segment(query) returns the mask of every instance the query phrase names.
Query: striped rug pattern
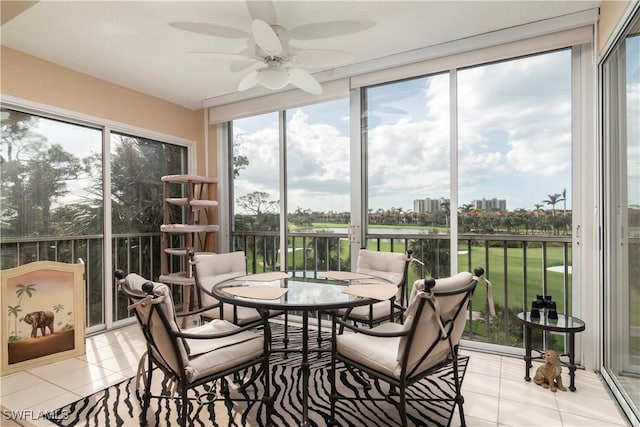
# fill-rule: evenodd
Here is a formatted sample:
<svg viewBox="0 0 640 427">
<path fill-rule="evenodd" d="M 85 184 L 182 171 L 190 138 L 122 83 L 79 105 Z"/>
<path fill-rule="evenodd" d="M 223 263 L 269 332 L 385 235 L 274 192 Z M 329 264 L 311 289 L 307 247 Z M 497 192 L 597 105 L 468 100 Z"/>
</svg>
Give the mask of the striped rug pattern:
<svg viewBox="0 0 640 427">
<path fill-rule="evenodd" d="M 66 419 L 56 421 L 59 426 L 132 427 L 139 425 L 141 391 L 136 390 L 135 377 L 59 409 L 69 415 Z M 204 385 L 194 390 L 190 397 L 195 398 L 189 418 L 192 426 L 262 426 L 265 420 L 264 407 L 260 403 L 228 401 L 223 398 L 217 385 Z M 448 426 L 451 422 L 459 423 L 458 414 L 451 402 L 433 402 L 433 397 L 446 398 L 454 395 L 453 370 L 444 368 L 414 386 L 409 396 L 419 400 L 408 404 L 409 424 L 417 426 Z M 272 381 L 271 391 L 274 397 L 273 424 L 277 426 L 294 426 L 299 424 L 302 412 L 302 393 L 300 369 L 301 357 L 300 353 L 290 353 L 286 356 L 281 352 L 274 352 L 271 357 Z M 323 332 L 322 353 L 311 353 L 309 357 L 311 368 L 309 394 L 309 425 L 314 426 L 327 426 L 330 418 L 329 396 L 330 392 L 330 335 Z M 365 401 L 355 402 L 342 400 L 337 403 L 336 420 L 339 426 L 390 426 L 399 425 L 399 416 L 396 407 L 387 401 Z M 381 397 L 389 395 L 389 387 L 383 383 L 371 379 L 372 388 L 366 391 L 343 366 L 338 365 L 337 383 L 339 391 L 346 395 Z M 148 426 L 176 426 L 178 414 L 177 402 L 171 399 L 152 399 L 147 418 Z M 158 395 L 167 388 L 160 371 L 155 371 L 152 393 Z M 244 391 L 244 397 L 262 396 L 262 384 L 258 380 Z M 297 328 L 289 326 L 290 349 L 300 345 L 301 333 Z M 281 343 L 283 327 L 274 323 L 272 330 L 274 347 Z M 468 363 L 468 357 L 460 357 L 459 374 L 463 379 Z M 230 380 L 231 398 L 241 396 L 235 383 Z M 317 332 L 309 330 L 309 347 L 316 345 Z M 250 369 L 243 377 L 251 378 Z"/>
</svg>

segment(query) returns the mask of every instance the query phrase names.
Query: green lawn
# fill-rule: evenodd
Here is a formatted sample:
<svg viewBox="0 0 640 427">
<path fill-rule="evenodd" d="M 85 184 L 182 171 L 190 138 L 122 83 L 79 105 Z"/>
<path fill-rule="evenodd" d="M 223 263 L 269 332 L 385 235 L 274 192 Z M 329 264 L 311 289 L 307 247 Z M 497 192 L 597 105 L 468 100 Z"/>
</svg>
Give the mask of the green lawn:
<svg viewBox="0 0 640 427">
<path fill-rule="evenodd" d="M 488 324 L 484 321 L 475 321 L 468 325 L 474 332 L 474 340 L 479 339 L 506 345 L 521 346 L 522 334 L 521 327 L 515 319 L 515 313 L 531 307 L 531 302 L 538 294 L 542 294 L 545 273 L 543 269 L 543 250 L 540 244 L 530 243 L 526 253 L 526 282 L 527 288 L 525 296 L 525 260 L 521 242 L 512 242 L 510 247 L 487 247 L 483 245 L 471 246 L 471 262 L 468 253 L 458 253 L 459 271 L 472 270 L 477 266 L 483 267 L 493 285 L 493 296 L 495 305 L 498 309 L 497 318 L 492 321 L 491 333 L 486 329 Z M 564 312 L 564 292 L 563 273 L 549 270 L 548 267 L 563 266 L 563 243 L 548 243 L 546 247 L 546 294 L 552 296 L 558 307 L 558 312 Z M 314 257 L 313 248 L 317 246 L 319 253 L 326 250 L 327 241 L 335 246 L 336 239 L 321 239 L 306 238 L 305 243 L 308 249 L 302 250 L 302 237 L 296 237 L 295 269 L 293 265 L 293 256 L 289 257 L 288 270 L 313 270 L 314 266 L 309 261 L 305 267 L 305 252 L 308 260 Z M 482 283 L 477 288 L 473 298 L 472 311 L 486 313 L 487 289 Z M 348 239 L 340 239 L 341 269 L 348 269 L 350 253 Z M 368 248 L 372 250 L 391 251 L 391 241 L 382 239 L 368 242 Z M 420 278 L 412 263 L 408 280 L 410 290 L 414 281 Z M 393 252 L 405 252 L 405 240 L 394 240 Z M 554 347 L 561 348 L 563 340 L 560 336 L 553 336 Z M 568 275 L 567 296 L 569 303 L 571 298 L 571 275 Z M 505 319 L 505 301 L 510 314 Z M 444 240 L 442 245 L 448 249 L 448 241 Z M 262 259 L 259 255 L 259 270 L 261 271 Z M 329 250 L 335 253 L 337 247 L 333 246 Z M 567 263 L 571 265 L 570 251 Z M 534 337 L 535 341 L 539 341 L 542 337 Z M 495 239 L 499 240 L 500 236 L 496 234 Z M 465 242 L 464 251 L 468 250 Z M 504 320 L 508 322 L 505 329 Z M 571 313 L 570 305 L 567 312 Z"/>
<path fill-rule="evenodd" d="M 488 274 L 484 274 L 493 284 L 493 296 L 495 304 L 504 307 L 507 300 L 509 308 L 529 308 L 536 295 L 545 293 L 543 287 L 544 274 L 543 267 L 543 252 L 542 247 L 528 247 L 526 253 L 526 274 L 527 292 L 525 300 L 525 277 L 524 266 L 525 262 L 522 247 L 506 248 L 506 276 L 504 271 L 505 265 L 505 250 L 501 247 L 471 246 L 471 266 L 468 265 L 468 254 L 458 254 L 459 271 L 467 270 L 472 271 L 477 266 L 483 267 Z M 563 266 L 563 244 L 548 244 L 546 254 L 547 260 L 546 283 L 546 294 L 552 296 L 557 305 L 560 312 L 564 312 L 564 293 L 563 272 L 550 271 L 548 267 Z M 486 286 L 480 286 L 474 296 L 474 309 L 482 310 L 486 296 Z M 391 251 L 391 244 L 389 240 L 380 240 L 378 249 L 378 242 L 372 240 L 367 244 L 370 250 Z M 341 240 L 342 265 L 348 265 L 349 253 L 349 243 L 345 240 Z M 405 252 L 405 247 L 404 241 L 395 240 L 393 247 L 394 252 Z M 571 275 L 568 275 L 568 294 L 569 312 L 571 312 Z M 409 285 L 419 278 L 414 268 L 410 268 Z M 302 257 L 297 257 L 297 269 L 302 267 Z M 568 264 L 571 265 L 570 250 Z"/>
<path fill-rule="evenodd" d="M 529 307 L 536 294 L 543 294 L 543 251 L 541 247 L 527 248 L 526 257 L 526 273 L 527 293 L 525 302 L 524 259 L 522 248 L 506 248 L 506 276 L 504 271 L 505 259 L 505 249 L 488 247 L 488 265 L 485 246 L 471 246 L 471 266 L 468 265 L 468 254 L 458 254 L 459 271 L 467 270 L 472 271 L 477 266 L 483 267 L 488 274 L 484 274 L 492 283 L 494 303 L 504 306 L 505 299 L 510 307 Z M 546 276 L 546 294 L 551 295 L 558 306 L 559 312 L 564 305 L 564 292 L 563 273 L 547 269 Z M 563 266 L 563 248 L 561 244 L 555 245 L 548 244 L 546 253 L 547 261 L 547 267 Z M 483 285 L 476 293 L 474 299 L 476 303 L 486 300 L 486 292 Z M 394 242 L 394 252 L 401 252 L 405 250 L 403 242 Z M 390 242 L 381 240 L 380 251 L 390 251 Z M 417 273 L 412 269 L 409 279 L 410 285 L 418 278 Z M 571 297 L 571 275 L 569 275 L 568 290 L 569 312 Z M 376 242 L 369 242 L 369 249 L 377 250 Z M 571 265 L 570 250 L 568 264 Z"/>
</svg>

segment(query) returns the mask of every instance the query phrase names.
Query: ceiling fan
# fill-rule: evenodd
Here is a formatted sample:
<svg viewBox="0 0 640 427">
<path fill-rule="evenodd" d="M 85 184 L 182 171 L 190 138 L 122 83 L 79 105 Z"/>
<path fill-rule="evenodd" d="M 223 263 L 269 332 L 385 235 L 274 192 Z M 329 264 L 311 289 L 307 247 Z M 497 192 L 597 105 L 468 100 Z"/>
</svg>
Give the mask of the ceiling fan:
<svg viewBox="0 0 640 427">
<path fill-rule="evenodd" d="M 272 2 L 246 1 L 252 19 L 251 32 L 215 24 L 191 22 L 174 22 L 169 25 L 182 30 L 224 38 L 252 38 L 255 42 L 255 49 L 236 53 L 208 52 L 192 52 L 203 54 L 216 55 L 226 59 L 241 60 L 239 70 L 245 73 L 238 84 L 238 91 L 244 91 L 259 85 L 272 90 L 279 90 L 290 84 L 304 91 L 317 95 L 322 93 L 321 84 L 306 70 L 315 70 L 335 68 L 353 61 L 353 55 L 345 51 L 324 49 L 299 49 L 289 43 L 292 40 L 311 40 L 361 31 L 374 25 L 371 21 L 337 21 L 308 24 L 288 30 L 279 25 L 267 23 L 276 21 L 275 9 Z"/>
<path fill-rule="evenodd" d="M 238 85 L 238 91 L 248 90 L 258 84 L 269 89 L 276 90 L 284 88 L 288 83 L 307 92 L 318 95 L 322 93 L 322 88 L 320 84 L 305 68 L 333 68 L 350 62 L 354 59 L 350 53 L 334 50 L 295 50 L 291 46 L 283 45 L 278 33 L 283 34 L 285 30 L 277 25 L 271 26 L 265 22 L 257 19 L 252 22 L 252 34 L 256 44 L 256 60 L 258 65 L 241 79 Z"/>
</svg>

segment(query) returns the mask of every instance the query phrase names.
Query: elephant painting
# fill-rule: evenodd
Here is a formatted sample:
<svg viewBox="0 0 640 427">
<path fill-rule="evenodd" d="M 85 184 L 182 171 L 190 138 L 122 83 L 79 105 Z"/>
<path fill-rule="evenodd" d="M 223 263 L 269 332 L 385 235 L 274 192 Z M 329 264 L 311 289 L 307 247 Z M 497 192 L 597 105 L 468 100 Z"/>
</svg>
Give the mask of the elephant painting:
<svg viewBox="0 0 640 427">
<path fill-rule="evenodd" d="M 54 313 L 50 311 L 35 311 L 37 312 L 32 312 L 25 315 L 23 320 L 32 326 L 31 338 L 35 338 L 37 335 L 37 330 L 40 329 L 43 337 L 45 334 L 45 328 L 49 327 L 50 334 L 53 334 Z"/>
</svg>

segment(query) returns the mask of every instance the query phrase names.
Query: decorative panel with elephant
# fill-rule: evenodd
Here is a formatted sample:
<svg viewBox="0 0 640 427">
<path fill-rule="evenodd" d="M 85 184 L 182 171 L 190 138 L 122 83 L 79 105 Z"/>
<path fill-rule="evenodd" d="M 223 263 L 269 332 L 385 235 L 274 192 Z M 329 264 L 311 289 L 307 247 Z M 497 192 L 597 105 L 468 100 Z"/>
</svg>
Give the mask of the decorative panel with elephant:
<svg viewBox="0 0 640 427">
<path fill-rule="evenodd" d="M 85 284 L 83 263 L 73 264 L 48 261 L 38 261 L 15 268 L 0 271 L 1 284 L 0 301 L 2 321 L 2 375 L 85 354 Z"/>
</svg>

